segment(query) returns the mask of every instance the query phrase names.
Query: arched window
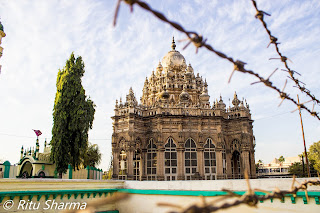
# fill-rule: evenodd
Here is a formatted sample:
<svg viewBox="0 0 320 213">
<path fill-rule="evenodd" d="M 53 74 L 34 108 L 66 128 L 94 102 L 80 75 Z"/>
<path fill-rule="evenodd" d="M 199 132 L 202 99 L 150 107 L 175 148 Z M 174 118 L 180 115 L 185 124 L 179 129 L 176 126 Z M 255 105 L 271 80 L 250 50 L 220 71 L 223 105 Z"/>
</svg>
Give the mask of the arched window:
<svg viewBox="0 0 320 213">
<path fill-rule="evenodd" d="M 150 139 L 147 148 L 147 170 L 146 168 L 147 174 L 147 180 L 156 180 L 156 176 L 157 156 L 157 148 L 155 144 L 154 143 L 153 139 Z"/>
<path fill-rule="evenodd" d="M 165 173 L 165 180 L 169 181 L 170 180 L 177 180 L 177 155 L 176 146 L 174 143 L 172 138 L 169 138 L 165 146 L 165 167 L 164 165 Z"/>
<path fill-rule="evenodd" d="M 216 157 L 215 146 L 212 141 L 212 139 L 208 138 L 204 147 L 204 151 L 205 175 L 205 179 L 208 180 L 215 180 L 216 178 Z"/>
<path fill-rule="evenodd" d="M 140 150 L 136 150 L 134 154 L 133 161 L 134 167 L 133 165 L 134 180 L 141 180 L 141 154 Z"/>
<path fill-rule="evenodd" d="M 194 140 L 189 138 L 186 142 L 185 145 L 185 176 L 186 180 L 191 180 L 191 176 L 198 171 L 197 170 L 197 158 L 196 145 L 194 141 Z"/>
<path fill-rule="evenodd" d="M 127 178 L 127 155 L 125 151 L 123 150 L 122 149 L 120 153 L 119 170 L 119 177 L 118 175 L 119 180 L 126 180 Z"/>
<path fill-rule="evenodd" d="M 235 138 L 232 142 L 231 149 L 232 151 L 236 150 L 240 151 L 240 144 L 238 140 L 236 139 Z"/>
</svg>

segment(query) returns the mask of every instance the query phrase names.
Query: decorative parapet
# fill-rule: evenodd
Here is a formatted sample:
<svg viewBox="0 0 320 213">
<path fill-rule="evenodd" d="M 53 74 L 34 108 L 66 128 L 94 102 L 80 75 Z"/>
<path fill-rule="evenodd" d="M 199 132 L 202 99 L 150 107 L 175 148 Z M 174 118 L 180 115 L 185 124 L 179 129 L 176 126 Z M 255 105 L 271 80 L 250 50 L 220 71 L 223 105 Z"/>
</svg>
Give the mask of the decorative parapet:
<svg viewBox="0 0 320 213">
<path fill-rule="evenodd" d="M 93 197 L 94 198 L 98 195 L 100 198 L 103 194 L 105 197 L 109 194 L 111 195 L 115 192 L 119 190 L 117 189 L 84 189 L 82 190 L 55 190 L 33 191 L 14 191 L 0 192 L 0 203 L 3 203 L 2 202 L 5 197 L 9 197 L 11 199 L 9 200 L 14 200 L 15 197 L 19 197 L 19 200 L 23 200 L 24 197 L 28 197 L 26 198 L 32 201 L 33 197 L 37 197 L 37 201 L 41 201 L 40 200 L 43 195 L 47 201 L 51 195 L 53 199 L 60 198 L 60 200 L 64 200 L 63 199 L 66 194 L 68 200 L 72 197 L 75 199 L 79 198 L 83 199 L 84 197 L 87 198 Z"/>
<path fill-rule="evenodd" d="M 59 199 L 61 200 L 67 198 L 67 199 L 74 198 L 72 199 L 94 198 L 98 195 L 100 198 L 102 195 L 106 196 L 115 192 L 120 188 L 123 188 L 125 182 L 121 181 L 107 181 L 85 180 L 72 180 L 50 179 L 31 179 L 27 180 L 15 179 L 0 179 L 0 204 L 4 199 L 5 197 L 10 200 L 19 199 L 19 200 L 36 198 L 38 202 L 42 198 L 48 199 L 49 197 L 55 199 Z"/>
</svg>

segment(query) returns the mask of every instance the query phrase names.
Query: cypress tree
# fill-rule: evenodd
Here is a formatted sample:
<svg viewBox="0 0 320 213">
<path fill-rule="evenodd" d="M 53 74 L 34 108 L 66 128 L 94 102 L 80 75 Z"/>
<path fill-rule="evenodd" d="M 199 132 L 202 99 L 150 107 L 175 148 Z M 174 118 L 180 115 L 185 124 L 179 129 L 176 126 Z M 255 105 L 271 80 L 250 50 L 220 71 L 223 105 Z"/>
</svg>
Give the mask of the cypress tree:
<svg viewBox="0 0 320 213">
<path fill-rule="evenodd" d="M 56 165 L 56 169 L 60 176 L 67 171 L 68 164 L 72 165 L 74 169 L 78 169 L 82 161 L 83 153 L 86 153 L 88 146 L 88 131 L 92 128 L 93 118 L 94 120 L 95 106 L 93 101 L 86 97 L 85 91 L 83 88 L 81 79 L 85 72 L 84 68 L 85 66 L 80 55 L 76 60 L 73 52 L 72 53 L 64 68 L 58 72 L 56 85 L 57 89 L 54 105 L 53 114 L 53 122 L 51 146 L 51 159 Z"/>
</svg>

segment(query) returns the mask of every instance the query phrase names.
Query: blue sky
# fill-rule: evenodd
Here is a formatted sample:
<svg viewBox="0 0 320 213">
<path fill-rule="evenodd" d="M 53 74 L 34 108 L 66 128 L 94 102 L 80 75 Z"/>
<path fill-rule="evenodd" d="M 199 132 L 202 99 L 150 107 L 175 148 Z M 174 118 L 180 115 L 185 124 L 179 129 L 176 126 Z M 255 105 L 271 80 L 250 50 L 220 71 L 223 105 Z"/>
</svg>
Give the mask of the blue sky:
<svg viewBox="0 0 320 213">
<path fill-rule="evenodd" d="M 101 168 L 107 170 L 111 156 L 112 115 L 116 99 L 125 98 L 131 85 L 138 99 L 140 99 L 145 78 L 150 75 L 164 55 L 170 50 L 172 35 L 178 40 L 186 37 L 150 14 L 135 6 L 132 14 L 127 5 L 121 4 L 117 26 L 113 28 L 112 24 L 116 0 L 102 1 L 94 0 L 42 1 L 38 0 L 18 1 L 0 0 L 1 21 L 7 35 L 2 41 L 3 55 L 0 61 L 2 68 L 0 79 L 0 140 L 1 144 L 0 159 L 18 163 L 21 146 L 27 147 L 34 146 L 36 137 L 31 129 L 39 129 L 44 133 L 40 137 L 40 150 L 46 137 L 50 142 L 52 123 L 52 112 L 56 90 L 56 77 L 59 68 L 62 68 L 73 50 L 76 56 L 81 55 L 86 65 L 83 83 L 86 93 L 97 105 L 93 128 L 89 133 L 90 143 L 98 144 L 103 154 Z M 236 72 L 228 85 L 228 79 L 233 69 L 233 65 L 202 48 L 195 55 L 195 48 L 190 45 L 186 50 L 182 50 L 185 43 L 177 41 L 177 48 L 193 66 L 194 70 L 207 79 L 211 103 L 221 95 L 228 106 L 235 90 L 239 98 L 246 97 L 251 109 L 256 140 L 256 160 L 261 159 L 265 162 L 271 161 L 274 157 L 285 156 L 295 156 L 303 151 L 303 145 L 298 112 L 289 113 L 297 107 L 286 101 L 279 108 L 280 99 L 276 93 L 260 84 L 250 85 L 255 79 L 251 76 Z M 213 47 L 237 59 L 247 62 L 246 68 L 254 70 L 266 78 L 275 68 L 284 68 L 278 60 L 267 60 L 272 57 L 277 57 L 274 47 L 266 48 L 269 42 L 261 23 L 254 17 L 255 11 L 250 0 L 230 1 L 207 1 L 203 0 L 187 1 L 149 1 L 151 6 L 163 12 L 170 19 L 181 23 L 186 29 L 196 31 L 203 35 Z M 302 1 L 270 1 L 257 1 L 258 7 L 273 15 L 265 18 L 271 30 L 281 43 L 280 49 L 293 63 L 289 62 L 290 67 L 302 74 L 300 78 L 319 99 L 320 93 L 319 79 L 320 61 L 320 2 L 316 0 Z M 304 121 L 307 146 L 320 139 L 320 122 L 306 113 L 302 113 Z M 283 72 L 276 72 L 270 79 L 282 89 L 287 74 Z M 295 98 L 298 93 L 302 101 L 310 100 L 292 87 L 293 83 L 289 82 L 286 91 Z M 312 108 L 311 102 L 308 106 Z"/>
</svg>

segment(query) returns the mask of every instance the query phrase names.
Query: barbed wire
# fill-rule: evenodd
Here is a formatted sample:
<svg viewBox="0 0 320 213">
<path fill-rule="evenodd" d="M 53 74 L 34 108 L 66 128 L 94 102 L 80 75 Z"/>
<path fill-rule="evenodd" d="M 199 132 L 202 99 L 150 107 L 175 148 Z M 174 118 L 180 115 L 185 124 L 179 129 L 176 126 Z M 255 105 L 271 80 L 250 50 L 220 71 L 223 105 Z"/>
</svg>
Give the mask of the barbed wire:
<svg viewBox="0 0 320 213">
<path fill-rule="evenodd" d="M 270 16 L 272 16 L 264 11 L 258 9 L 257 4 L 255 0 L 251 0 L 255 9 L 257 13 L 256 13 L 255 17 L 260 20 L 263 25 L 264 28 L 269 36 L 270 40 L 270 42 L 268 46 L 267 46 L 268 48 L 270 44 L 274 44 L 275 45 L 275 49 L 280 58 L 271 58 L 268 60 L 275 59 L 280 59 L 281 61 L 284 65 L 286 69 L 282 69 L 282 71 L 285 71 L 289 73 L 290 77 L 287 77 L 290 79 L 295 83 L 297 88 L 303 93 L 310 97 L 312 101 L 313 101 L 317 104 L 320 104 L 320 101 L 312 94 L 310 90 L 309 90 L 305 87 L 305 83 L 301 82 L 299 79 L 294 76 L 296 74 L 301 76 L 301 74 L 295 71 L 290 68 L 287 62 L 287 60 L 291 60 L 289 58 L 283 55 L 280 51 L 279 45 L 278 38 L 273 35 L 272 35 L 271 31 L 268 27 L 267 23 L 264 20 L 264 15 Z"/>
<path fill-rule="evenodd" d="M 307 191 L 308 185 L 320 185 L 320 179 L 311 180 L 305 181 L 301 184 L 296 180 L 294 175 L 291 189 L 287 190 L 281 190 L 277 188 L 274 191 L 270 192 L 264 190 L 258 189 L 252 189 L 249 180 L 247 171 L 245 172 L 245 176 L 247 184 L 248 189 L 244 195 L 240 195 L 230 190 L 226 189 L 221 189 L 228 194 L 223 195 L 219 198 L 207 203 L 204 196 L 201 197 L 201 204 L 194 204 L 184 208 L 176 204 L 164 203 L 158 203 L 158 206 L 167 207 L 171 207 L 180 209 L 182 211 L 176 212 L 178 211 L 172 211 L 169 213 L 190 213 L 188 212 L 197 213 L 208 213 L 218 211 L 218 210 L 230 208 L 241 204 L 245 204 L 249 206 L 253 207 L 257 206 L 258 202 L 267 200 L 272 199 L 278 199 L 282 200 L 286 196 L 290 194 L 295 197 L 299 190 L 304 190 L 307 201 L 309 202 L 309 199 Z M 224 201 L 230 198 L 237 198 L 230 202 L 225 202 L 219 205 L 214 205 L 219 202 Z M 258 195 L 254 192 L 262 192 L 266 195 Z M 296 182 L 300 185 L 295 186 Z"/>
<path fill-rule="evenodd" d="M 204 39 L 202 35 L 197 33 L 197 32 L 185 30 L 183 26 L 176 22 L 168 20 L 165 15 L 157 11 L 152 9 L 148 4 L 142 1 L 138 0 L 118 0 L 115 12 L 113 24 L 116 25 L 117 18 L 120 7 L 122 1 L 129 5 L 132 13 L 133 9 L 133 5 L 137 5 L 146 10 L 154 15 L 162 21 L 170 25 L 177 30 L 183 33 L 187 36 L 187 40 L 189 40 L 183 49 L 184 49 L 192 43 L 196 48 L 196 54 L 199 48 L 203 47 L 210 51 L 214 53 L 218 56 L 234 64 L 234 68 L 231 74 L 228 83 L 230 81 L 235 71 L 249 74 L 254 76 L 259 79 L 261 83 L 277 92 L 282 101 L 279 105 L 280 106 L 283 100 L 287 100 L 295 104 L 298 108 L 306 110 L 309 114 L 315 117 L 320 121 L 320 117 L 318 112 L 314 111 L 314 104 L 312 110 L 307 107 L 304 103 L 299 103 L 285 92 L 284 91 L 286 83 L 282 90 L 275 86 L 273 84 L 270 80 L 270 78 L 275 71 L 266 79 L 261 76 L 253 71 L 244 68 L 246 63 L 239 60 L 236 60 L 222 52 L 214 49 L 210 44 L 206 43 L 208 39 Z M 298 73 L 292 70 L 288 67 L 287 62 L 288 58 L 282 55 L 279 50 L 278 46 L 276 45 L 277 52 L 280 56 L 280 60 L 285 63 L 286 70 L 289 74 L 291 78 L 296 84 L 299 89 L 312 98 L 312 100 L 319 104 L 319 100 L 311 94 L 310 90 L 306 89 L 305 87 L 300 85 L 301 81 L 294 77 L 294 73 Z M 266 26 L 265 28 L 270 36 L 271 43 L 277 44 L 277 38 L 271 35 L 271 33 Z M 261 10 L 260 12 L 256 14 L 256 17 L 263 20 L 263 14 L 270 15 Z"/>
</svg>

